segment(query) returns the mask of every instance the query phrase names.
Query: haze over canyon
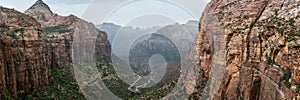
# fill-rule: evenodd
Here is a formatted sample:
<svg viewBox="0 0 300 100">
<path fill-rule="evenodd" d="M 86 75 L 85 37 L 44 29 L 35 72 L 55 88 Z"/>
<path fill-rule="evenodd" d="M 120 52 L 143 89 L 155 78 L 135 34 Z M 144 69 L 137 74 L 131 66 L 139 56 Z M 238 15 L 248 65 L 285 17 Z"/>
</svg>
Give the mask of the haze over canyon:
<svg viewBox="0 0 300 100">
<path fill-rule="evenodd" d="M 77 99 L 81 100 L 90 99 L 101 99 L 153 100 L 159 99 L 174 100 L 196 100 L 200 99 L 211 100 L 300 100 L 300 0 L 216 0 L 196 2 L 174 0 L 179 4 L 191 6 L 172 6 L 157 5 L 152 8 L 162 8 L 161 12 L 170 12 L 174 22 L 167 20 L 143 20 L 142 18 L 127 25 L 119 23 L 132 21 L 132 19 L 124 20 L 128 15 L 110 17 L 121 22 L 105 21 L 100 24 L 95 22 L 96 17 L 91 18 L 84 16 L 80 18 L 72 14 L 66 13 L 67 9 L 60 8 L 60 13 L 51 10 L 51 6 L 47 5 L 43 0 L 38 0 L 23 12 L 6 7 L 7 1 L 1 1 L 0 14 L 0 100 L 7 100 L 42 100 L 46 99 L 63 100 Z M 76 4 L 87 4 L 87 2 L 71 1 L 67 0 L 63 3 Z M 104 8 L 97 13 L 107 14 L 106 9 Z M 139 22 L 149 22 L 149 25 L 135 24 Z M 186 15 L 182 15 L 182 11 L 191 10 Z M 149 0 L 141 0 L 136 2 L 147 2 L 151 5 Z M 96 1 L 100 3 L 108 4 L 107 1 Z M 131 12 L 129 5 L 125 11 Z M 151 1 L 155 4 L 162 1 Z M 54 5 L 53 1 L 46 1 Z M 185 10 L 176 10 L 177 7 Z M 192 13 L 196 16 L 189 17 Z M 153 23 L 161 23 L 154 26 Z M 100 16 L 103 18 L 108 16 Z M 198 4 L 198 7 L 193 7 Z"/>
</svg>

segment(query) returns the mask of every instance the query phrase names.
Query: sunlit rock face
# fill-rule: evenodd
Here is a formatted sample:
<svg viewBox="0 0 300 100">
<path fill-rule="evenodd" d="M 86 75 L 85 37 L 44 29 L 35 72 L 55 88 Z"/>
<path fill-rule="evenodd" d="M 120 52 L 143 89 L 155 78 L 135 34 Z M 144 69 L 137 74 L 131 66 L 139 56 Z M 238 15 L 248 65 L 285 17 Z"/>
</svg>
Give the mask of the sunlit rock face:
<svg viewBox="0 0 300 100">
<path fill-rule="evenodd" d="M 300 54 L 299 42 L 300 40 L 300 27 L 300 14 L 299 10 L 300 4 L 299 0 L 216 0 L 212 0 L 207 6 L 201 17 L 197 42 L 197 49 L 199 56 L 200 67 L 207 73 L 211 72 L 212 65 L 212 61 L 217 50 L 222 50 L 226 51 L 226 65 L 222 66 L 226 69 L 226 72 L 221 87 L 213 98 L 217 100 L 225 99 L 232 100 L 242 99 L 245 100 L 285 100 L 300 99 L 297 95 L 299 95 L 299 72 L 299 64 L 300 56 L 295 56 Z M 224 44 L 226 48 L 216 48 L 216 43 L 221 40 L 224 40 Z M 216 29 L 221 31 L 216 35 Z M 217 38 L 221 35 L 224 38 Z M 291 73 L 291 77 L 290 77 L 288 69 Z"/>
</svg>

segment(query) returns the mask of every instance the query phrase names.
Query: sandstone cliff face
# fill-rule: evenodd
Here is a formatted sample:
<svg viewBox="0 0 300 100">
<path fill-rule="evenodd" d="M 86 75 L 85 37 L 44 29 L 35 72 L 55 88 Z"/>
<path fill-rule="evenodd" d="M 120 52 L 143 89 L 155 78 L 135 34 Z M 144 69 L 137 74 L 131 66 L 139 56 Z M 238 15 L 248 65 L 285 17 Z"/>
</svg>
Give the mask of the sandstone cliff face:
<svg viewBox="0 0 300 100">
<path fill-rule="evenodd" d="M 41 26 L 36 20 L 31 17 L 11 9 L 4 8 L 0 8 L 0 25 L 1 23 L 0 32 L 0 91 L 0 99 L 11 97 L 17 97 L 27 92 L 31 89 L 36 87 L 41 84 L 48 84 L 50 80 L 50 76 L 49 71 L 50 65 L 47 60 L 43 47 L 45 46 L 43 41 L 40 35 L 41 31 Z"/>
<path fill-rule="evenodd" d="M 198 38 L 196 43 L 200 61 L 200 67 L 204 69 L 206 73 L 211 72 L 214 58 L 218 52 L 225 51 L 226 61 L 224 62 L 219 61 L 219 63 L 224 63 L 225 74 L 221 87 L 213 99 L 219 100 L 224 99 L 234 100 L 238 99 L 253 100 L 285 100 L 300 99 L 297 95 L 299 91 L 299 78 L 299 57 L 300 51 L 299 47 L 300 33 L 299 27 L 300 21 L 300 2 L 296 0 L 217 0 L 212 0 L 207 6 L 203 14 L 200 22 Z M 286 70 L 291 70 L 291 77 L 287 77 Z"/>
<path fill-rule="evenodd" d="M 14 10 L 4 8 L 0 7 L 0 99 L 15 98 L 20 97 L 38 86 L 38 85 L 50 83 L 51 79 L 50 72 L 50 68 L 60 67 L 65 73 L 72 73 L 71 65 L 75 58 L 76 57 L 83 59 L 93 57 L 103 58 L 110 57 L 110 44 L 107 39 L 106 33 L 96 29 L 94 25 L 78 18 L 72 15 L 65 17 L 53 14 L 49 7 L 41 0 L 39 0 L 23 14 Z M 74 44 L 80 44 L 79 50 L 78 48 L 73 48 Z M 89 53 L 92 51 L 97 51 L 93 53 Z M 77 55 L 74 54 L 75 50 Z M 95 50 L 91 49 L 95 47 Z"/>
<path fill-rule="evenodd" d="M 73 15 L 67 16 L 62 16 L 52 13 L 48 6 L 42 0 L 38 0 L 32 7 L 25 11 L 25 13 L 35 18 L 42 25 L 43 31 L 43 35 L 46 39 L 47 51 L 51 62 L 51 66 L 56 67 L 61 67 L 70 66 L 73 60 L 73 56 L 80 57 L 84 57 L 82 59 L 88 58 L 90 57 L 94 57 L 94 55 L 85 55 L 88 54 L 92 54 L 90 49 L 95 45 L 95 51 L 96 57 L 104 58 L 105 57 L 109 57 L 111 53 L 109 40 L 108 42 L 107 38 L 107 34 L 97 29 L 94 25 L 83 20 Z M 82 44 L 80 45 L 82 49 L 73 48 L 73 43 Z M 77 51 L 78 55 L 74 55 L 74 49 Z M 42 7 L 44 9 L 38 9 Z M 90 47 L 84 47 L 86 46 L 92 46 Z M 91 38 L 96 37 L 98 38 Z M 94 45 L 90 44 L 93 43 Z"/>
</svg>

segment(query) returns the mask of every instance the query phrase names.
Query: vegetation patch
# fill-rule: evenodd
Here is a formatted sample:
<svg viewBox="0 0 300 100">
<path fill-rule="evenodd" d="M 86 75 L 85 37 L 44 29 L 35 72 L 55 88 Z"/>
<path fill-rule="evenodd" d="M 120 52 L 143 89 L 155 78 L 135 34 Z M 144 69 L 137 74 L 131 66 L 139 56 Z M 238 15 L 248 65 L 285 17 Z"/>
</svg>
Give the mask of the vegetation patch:
<svg viewBox="0 0 300 100">
<path fill-rule="evenodd" d="M 275 61 L 273 59 L 269 58 L 268 58 L 266 63 L 269 65 L 271 65 L 275 63 Z"/>
<path fill-rule="evenodd" d="M 46 27 L 42 28 L 42 31 L 46 33 L 56 33 L 54 32 L 61 33 L 65 33 L 72 32 L 72 30 L 68 29 L 69 28 L 65 25 L 57 25 L 59 26 Z"/>
<path fill-rule="evenodd" d="M 0 29 L 0 34 L 2 34 L 6 31 L 5 30 Z"/>
<path fill-rule="evenodd" d="M 4 29 L 8 29 L 10 27 L 3 23 L 1 25 L 0 23 L 0 28 Z"/>
<path fill-rule="evenodd" d="M 8 30 L 9 26 L 8 26 L 4 24 L 0 24 L 0 34 L 2 34 L 6 31 Z"/>
<path fill-rule="evenodd" d="M 11 32 L 7 32 L 6 35 L 12 37 L 14 39 L 19 39 L 19 38 L 15 33 Z"/>
<path fill-rule="evenodd" d="M 290 88 L 291 86 L 291 82 L 289 82 L 289 80 L 291 77 L 291 69 L 289 68 L 287 68 L 283 70 L 284 72 L 284 82 L 286 86 L 286 87 Z"/>
<path fill-rule="evenodd" d="M 298 94 L 300 91 L 300 83 L 298 83 L 295 90 Z"/>
<path fill-rule="evenodd" d="M 150 88 L 139 88 L 139 92 L 133 92 L 129 90 L 128 91 L 129 85 L 123 82 L 118 76 L 114 69 L 114 68 L 109 60 L 97 59 L 97 64 L 99 71 L 100 74 L 101 72 L 101 78 L 105 84 L 106 87 L 113 93 L 120 98 L 127 100 L 141 100 L 147 99 L 145 100 L 155 99 L 153 100 L 159 99 L 170 93 L 173 88 L 174 88 L 176 83 L 177 83 L 177 80 L 174 80 L 162 83 L 159 83 L 154 86 Z M 126 66 L 122 60 L 120 59 L 117 60 L 119 64 Z M 92 89 L 97 87 L 89 87 L 89 89 Z M 131 88 L 134 89 L 134 88 L 135 87 Z"/>
<path fill-rule="evenodd" d="M 50 99 L 55 100 L 70 100 L 72 99 L 85 100 L 85 96 L 78 92 L 79 90 L 79 86 L 78 86 L 74 77 L 69 74 L 66 74 L 64 73 L 59 69 L 58 68 L 54 69 L 52 67 L 51 72 L 51 74 L 53 78 L 52 82 L 48 85 L 41 85 L 30 93 L 25 96 L 25 97 L 19 99 L 36 100 L 34 99 L 41 100 L 46 100 Z"/>
</svg>

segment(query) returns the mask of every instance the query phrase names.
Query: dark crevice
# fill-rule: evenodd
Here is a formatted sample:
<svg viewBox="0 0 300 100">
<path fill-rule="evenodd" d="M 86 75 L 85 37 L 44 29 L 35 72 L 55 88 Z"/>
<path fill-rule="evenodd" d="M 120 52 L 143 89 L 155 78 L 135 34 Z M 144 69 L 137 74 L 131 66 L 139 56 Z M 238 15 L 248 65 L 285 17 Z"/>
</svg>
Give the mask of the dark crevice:
<svg viewBox="0 0 300 100">
<path fill-rule="evenodd" d="M 43 52 L 45 60 L 44 65 L 44 66 L 48 66 L 48 62 L 51 62 L 49 60 L 51 59 L 47 57 L 49 57 L 49 50 L 48 52 L 49 49 L 47 44 L 48 42 L 48 40 L 43 38 L 43 42 L 42 40 L 43 46 Z M 43 68 L 42 66 L 42 72 L 44 76 L 42 77 L 47 77 L 48 72 L 47 74 L 46 72 L 46 69 L 48 68 Z M 48 80 L 46 80 L 46 83 L 50 81 Z"/>
<path fill-rule="evenodd" d="M 250 33 L 251 33 L 254 26 L 258 21 L 259 19 L 262 15 L 266 8 L 269 3 L 269 1 L 270 0 L 266 1 L 266 3 L 263 8 L 259 13 L 255 20 L 253 20 L 255 21 L 251 23 L 249 31 L 247 34 L 246 40 L 247 42 L 247 47 L 246 45 L 247 49 L 246 52 L 247 52 L 246 56 L 246 60 L 249 59 L 250 53 L 250 41 L 249 43 Z"/>
<path fill-rule="evenodd" d="M 262 60 L 263 48 L 262 42 L 263 42 L 261 35 L 259 33 L 258 39 L 259 37 L 260 49 L 260 56 L 259 57 L 261 62 Z"/>
<path fill-rule="evenodd" d="M 55 47 L 52 46 L 52 42 L 50 42 L 49 47 L 50 45 L 51 53 L 51 67 L 55 68 L 58 67 L 56 59 L 55 51 Z"/>
<path fill-rule="evenodd" d="M 34 80 L 32 80 L 32 78 L 33 76 L 29 73 L 32 73 L 32 70 L 28 67 L 30 67 L 29 64 L 29 60 L 26 55 L 27 54 L 26 49 L 26 40 L 24 38 L 24 34 L 20 35 L 22 36 L 23 52 L 25 60 L 26 72 L 28 73 L 25 73 L 25 76 L 29 75 L 28 76 L 29 82 L 27 82 L 31 85 L 29 86 L 35 86 L 33 85 L 34 83 L 33 84 Z"/>
<path fill-rule="evenodd" d="M 280 7 L 280 9 L 282 9 L 284 5 L 285 1 L 286 0 L 284 0 Z M 278 13 L 278 10 L 277 11 Z M 277 16 L 277 15 L 276 14 L 276 16 Z"/>
<path fill-rule="evenodd" d="M 69 64 L 70 63 L 72 62 L 71 57 L 71 51 L 69 51 L 73 48 L 71 48 L 71 44 L 70 40 L 68 40 L 65 36 L 64 40 L 65 44 L 65 51 L 67 54 L 66 60 Z"/>
<path fill-rule="evenodd" d="M 223 91 L 222 89 L 221 98 L 222 96 L 224 100 L 226 100 L 227 99 L 226 92 L 230 83 L 230 82 L 232 78 L 230 75 L 229 78 L 225 85 Z"/>
<path fill-rule="evenodd" d="M 251 68 L 251 80 L 254 80 L 255 69 L 253 68 Z M 251 85 L 253 85 L 252 83 Z"/>
<path fill-rule="evenodd" d="M 259 100 L 260 94 L 261 80 L 261 78 L 257 78 L 259 79 L 254 80 L 252 84 L 253 84 L 253 85 L 250 91 L 250 98 L 251 96 L 250 100 Z"/>
<path fill-rule="evenodd" d="M 230 44 L 229 43 L 231 40 L 233 36 L 233 33 L 230 34 L 229 33 L 227 39 L 226 44 Z"/>
<path fill-rule="evenodd" d="M 7 59 L 6 55 L 5 48 L 6 47 L 4 43 L 1 41 L 0 46 L 2 48 L 2 52 L 3 56 L 2 58 L 4 61 L 4 66 L 6 66 L 5 70 L 3 71 L 6 72 L 5 81 L 6 79 L 6 87 L 8 88 L 12 88 L 10 86 L 9 78 L 10 74 L 10 70 Z M 12 93 L 12 91 L 10 91 L 10 89 L 7 91 L 10 93 Z"/>
<path fill-rule="evenodd" d="M 15 68 L 14 69 L 16 70 L 14 71 L 18 73 L 19 71 L 20 70 L 16 67 L 20 66 L 21 57 L 20 59 L 21 55 L 21 51 L 18 50 L 13 52 L 16 52 L 16 54 L 12 56 L 17 58 L 14 59 L 14 66 Z M 17 85 L 18 90 L 25 90 L 24 84 L 26 83 L 22 83 L 16 82 L 16 87 Z M 16 46 L 12 45 L 12 48 L 19 48 Z M 25 82 L 25 77 L 24 80 L 21 80 Z M 20 87 L 19 84 L 22 84 Z M 18 79 L 15 80 L 18 81 Z M 17 63 L 18 62 L 20 63 Z"/>
</svg>

